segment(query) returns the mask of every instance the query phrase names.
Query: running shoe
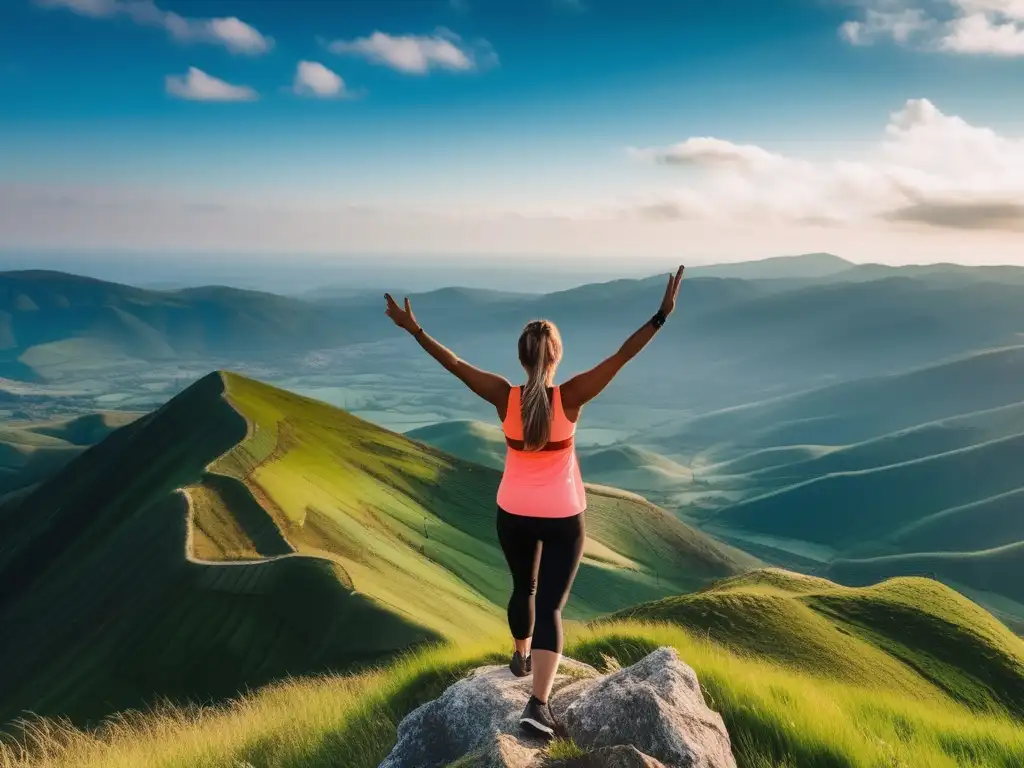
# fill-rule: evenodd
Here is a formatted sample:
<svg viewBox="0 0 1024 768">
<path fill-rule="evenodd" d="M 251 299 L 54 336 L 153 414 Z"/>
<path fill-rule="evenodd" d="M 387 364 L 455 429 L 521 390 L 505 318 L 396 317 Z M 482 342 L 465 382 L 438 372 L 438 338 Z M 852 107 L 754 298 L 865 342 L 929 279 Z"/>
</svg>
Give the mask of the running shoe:
<svg viewBox="0 0 1024 768">
<path fill-rule="evenodd" d="M 539 701 L 536 697 L 531 696 L 519 721 L 521 727 L 526 730 L 544 738 L 552 738 L 561 730 L 548 705 Z"/>
<path fill-rule="evenodd" d="M 532 673 L 532 656 L 528 655 L 524 657 L 517 650 L 513 655 L 509 667 L 513 674 L 517 677 L 524 677 Z"/>
</svg>

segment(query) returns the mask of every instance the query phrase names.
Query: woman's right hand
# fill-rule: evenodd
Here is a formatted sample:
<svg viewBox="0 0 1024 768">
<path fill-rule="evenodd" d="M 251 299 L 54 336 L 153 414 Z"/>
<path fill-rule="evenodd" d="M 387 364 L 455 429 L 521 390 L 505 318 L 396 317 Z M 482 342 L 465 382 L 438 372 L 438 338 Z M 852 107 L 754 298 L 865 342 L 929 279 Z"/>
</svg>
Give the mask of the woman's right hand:
<svg viewBox="0 0 1024 768">
<path fill-rule="evenodd" d="M 404 303 L 405 307 L 404 310 L 398 306 L 390 294 L 386 293 L 386 309 L 385 314 L 399 327 L 411 333 L 417 331 L 419 327 L 413 314 L 409 299 L 405 298 Z"/>
<path fill-rule="evenodd" d="M 679 266 L 677 273 L 669 276 L 665 294 L 660 309 L 663 314 L 667 317 L 674 311 L 685 267 Z"/>
</svg>

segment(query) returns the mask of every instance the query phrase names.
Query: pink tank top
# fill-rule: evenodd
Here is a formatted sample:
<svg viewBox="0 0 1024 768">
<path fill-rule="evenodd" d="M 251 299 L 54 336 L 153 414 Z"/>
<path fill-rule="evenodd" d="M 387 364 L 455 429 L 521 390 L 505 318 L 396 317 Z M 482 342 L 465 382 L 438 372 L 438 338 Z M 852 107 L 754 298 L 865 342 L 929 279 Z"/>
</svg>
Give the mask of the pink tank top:
<svg viewBox="0 0 1024 768">
<path fill-rule="evenodd" d="M 504 470 L 497 496 L 497 505 L 510 514 L 547 518 L 569 517 L 580 513 L 586 509 L 586 496 L 573 441 L 576 425 L 567 418 L 563 409 L 559 387 L 554 387 L 552 405 L 552 423 L 547 451 L 522 451 L 523 427 L 521 412 L 521 387 L 511 387 L 503 429 L 506 439 L 510 444 L 507 449 Z M 568 443 L 562 448 L 558 443 Z"/>
</svg>

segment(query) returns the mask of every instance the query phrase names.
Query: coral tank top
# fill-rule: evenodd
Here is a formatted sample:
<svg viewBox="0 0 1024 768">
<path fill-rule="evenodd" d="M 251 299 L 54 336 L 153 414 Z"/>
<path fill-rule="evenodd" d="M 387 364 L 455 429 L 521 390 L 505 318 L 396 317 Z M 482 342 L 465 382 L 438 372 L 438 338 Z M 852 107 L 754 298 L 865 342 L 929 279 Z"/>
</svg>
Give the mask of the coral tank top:
<svg viewBox="0 0 1024 768">
<path fill-rule="evenodd" d="M 549 442 L 543 451 L 522 451 L 523 429 L 521 410 L 521 387 L 515 386 L 510 391 L 506 416 L 502 426 L 508 444 L 504 470 L 497 496 L 498 507 L 511 514 L 545 518 L 569 517 L 580 513 L 586 509 L 586 497 L 573 440 L 577 425 L 567 418 L 563 409 L 559 387 L 554 387 L 552 402 L 552 421 Z"/>
</svg>

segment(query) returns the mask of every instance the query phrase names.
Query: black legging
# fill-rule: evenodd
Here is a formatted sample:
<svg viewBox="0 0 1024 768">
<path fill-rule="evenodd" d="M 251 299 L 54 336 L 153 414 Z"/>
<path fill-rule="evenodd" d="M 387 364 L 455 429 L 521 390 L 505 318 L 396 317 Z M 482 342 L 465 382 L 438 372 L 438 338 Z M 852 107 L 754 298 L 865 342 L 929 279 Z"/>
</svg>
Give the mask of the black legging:
<svg viewBox="0 0 1024 768">
<path fill-rule="evenodd" d="M 497 517 L 498 538 L 513 577 L 513 591 L 508 606 L 508 621 L 513 637 L 521 640 L 533 636 L 532 649 L 561 653 L 563 646 L 561 615 L 582 557 L 585 539 L 584 514 L 561 518 L 543 518 L 509 514 L 499 507 Z"/>
</svg>

